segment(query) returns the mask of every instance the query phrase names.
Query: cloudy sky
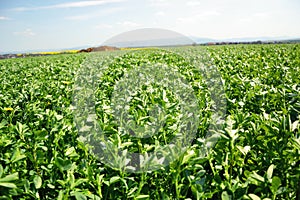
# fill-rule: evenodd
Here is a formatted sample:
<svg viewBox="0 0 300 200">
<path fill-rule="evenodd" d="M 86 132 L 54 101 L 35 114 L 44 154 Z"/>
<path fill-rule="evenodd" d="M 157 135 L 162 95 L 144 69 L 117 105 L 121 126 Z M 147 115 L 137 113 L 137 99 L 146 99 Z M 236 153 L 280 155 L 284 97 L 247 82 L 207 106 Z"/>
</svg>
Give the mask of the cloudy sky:
<svg viewBox="0 0 300 200">
<path fill-rule="evenodd" d="M 218 39 L 246 37 L 277 37 L 281 36 L 300 37 L 300 28 L 299 24 L 300 14 L 300 0 L 49 0 L 45 1 L 29 0 L 0 0 L 0 52 L 40 50 L 45 49 L 61 49 L 84 46 L 94 45 L 98 45 L 115 35 L 119 34 L 123 32 L 140 28 L 162 28 L 172 30 L 188 36 L 193 36 Z"/>
</svg>

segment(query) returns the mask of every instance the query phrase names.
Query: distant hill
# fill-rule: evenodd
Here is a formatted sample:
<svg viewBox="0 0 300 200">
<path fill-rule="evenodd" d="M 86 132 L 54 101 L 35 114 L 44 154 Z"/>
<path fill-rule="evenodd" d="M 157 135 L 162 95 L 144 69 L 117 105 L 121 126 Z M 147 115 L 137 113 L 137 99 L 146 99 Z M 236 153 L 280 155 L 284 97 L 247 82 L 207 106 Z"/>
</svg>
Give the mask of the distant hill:
<svg viewBox="0 0 300 200">
<path fill-rule="evenodd" d="M 78 52 L 89 52 L 104 51 L 109 51 L 120 50 L 119 48 L 110 46 L 100 46 L 98 47 L 92 47 L 84 49 L 79 50 Z"/>
<path fill-rule="evenodd" d="M 59 52 L 74 51 L 78 50 L 80 52 L 103 51 L 114 50 L 119 50 L 115 47 L 140 47 L 155 46 L 182 45 L 201 44 L 205 45 L 206 44 L 231 44 L 246 43 L 244 44 L 251 43 L 300 43 L 300 37 L 291 37 L 287 36 L 277 37 L 251 37 L 219 39 L 208 38 L 204 37 L 190 36 L 188 38 L 184 37 L 177 37 L 173 36 L 173 38 L 164 38 L 160 39 L 154 38 L 150 38 L 146 40 L 135 40 L 135 38 L 130 38 L 130 40 L 126 40 L 116 41 L 112 40 L 100 47 L 81 46 L 69 48 L 53 49 L 32 50 L 24 51 L 12 51 L 8 52 L 0 50 L 0 55 L 2 55 L 0 59 L 8 56 L 4 55 L 10 55 L 9 57 L 18 57 L 17 54 L 25 55 L 26 54 L 31 55 L 35 55 L 40 54 L 37 52 Z"/>
<path fill-rule="evenodd" d="M 219 42 L 247 42 L 260 41 L 264 42 L 277 41 L 281 41 L 292 42 L 292 41 L 296 42 L 300 40 L 300 37 L 290 37 L 286 36 L 278 37 L 251 37 L 235 38 L 219 39 L 205 38 L 190 36 L 190 38 L 198 44 L 212 43 Z"/>
<path fill-rule="evenodd" d="M 204 38 L 192 36 L 190 36 L 191 39 L 198 44 L 202 44 L 212 42 L 218 42 L 218 40 L 210 38 Z"/>
<path fill-rule="evenodd" d="M 87 52 L 105 51 L 110 51 L 119 50 L 118 48 L 109 46 L 100 46 L 98 47 L 92 47 L 84 49 L 78 50 L 79 49 L 71 50 L 73 49 L 54 51 L 46 51 L 27 53 L 12 53 L 0 54 L 0 59 L 13 58 L 25 57 L 34 56 L 45 56 L 61 54 L 70 54 L 86 52 L 89 53 Z"/>
</svg>

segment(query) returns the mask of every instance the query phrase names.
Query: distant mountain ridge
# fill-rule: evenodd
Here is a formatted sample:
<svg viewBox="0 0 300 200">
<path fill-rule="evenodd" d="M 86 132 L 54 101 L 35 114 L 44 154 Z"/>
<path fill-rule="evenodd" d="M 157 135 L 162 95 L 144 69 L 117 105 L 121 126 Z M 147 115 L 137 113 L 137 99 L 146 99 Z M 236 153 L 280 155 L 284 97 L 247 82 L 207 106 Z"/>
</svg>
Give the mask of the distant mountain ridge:
<svg viewBox="0 0 300 200">
<path fill-rule="evenodd" d="M 298 37 L 283 36 L 279 37 L 267 37 L 269 36 L 261 37 L 253 37 L 233 38 L 221 39 L 217 39 L 202 37 L 192 36 L 187 37 L 189 38 L 193 41 L 198 44 L 202 44 L 222 42 L 247 42 L 260 41 L 264 42 L 271 41 L 293 41 L 300 42 L 300 36 Z M 22 51 L 1 51 L 0 49 L 0 55 L 7 54 L 18 54 L 23 53 L 44 52 L 55 52 L 69 50 L 77 50 L 86 49 L 90 47 L 89 45 L 83 45 L 85 46 L 81 46 L 69 48 L 65 48 L 47 49 L 32 50 Z M 124 42 L 124 44 L 120 43 L 118 44 L 122 44 L 121 46 L 125 47 L 126 45 L 131 46 L 139 46 L 139 43 L 141 43 L 141 41 L 137 41 L 137 43 Z M 158 40 L 156 41 L 148 41 L 148 43 L 143 43 L 151 46 L 152 42 L 156 43 L 154 42 L 160 41 Z M 163 41 L 166 42 L 170 42 L 168 41 Z M 112 46 L 114 45 L 109 45 Z"/>
<path fill-rule="evenodd" d="M 262 37 L 251 37 L 233 38 L 220 39 L 204 38 L 192 36 L 189 37 L 194 41 L 199 44 L 202 44 L 212 42 L 243 42 L 260 41 L 278 41 L 295 40 L 300 40 L 300 37 L 280 36 L 282 37 L 270 37 L 266 36 Z"/>
</svg>

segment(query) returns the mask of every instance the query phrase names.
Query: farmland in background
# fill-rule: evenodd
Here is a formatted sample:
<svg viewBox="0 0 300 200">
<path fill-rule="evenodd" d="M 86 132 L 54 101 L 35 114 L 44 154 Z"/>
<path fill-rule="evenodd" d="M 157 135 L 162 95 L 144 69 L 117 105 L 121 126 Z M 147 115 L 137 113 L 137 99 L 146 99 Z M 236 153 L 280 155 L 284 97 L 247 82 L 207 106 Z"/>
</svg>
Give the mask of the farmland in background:
<svg viewBox="0 0 300 200">
<path fill-rule="evenodd" d="M 201 138 L 209 126 L 210 116 L 209 107 L 205 102 L 209 97 L 201 80 L 201 74 L 193 74 L 190 64 L 181 57 L 167 51 L 149 49 L 137 51 L 133 54 L 129 51 L 112 62 L 96 93 L 100 102 L 97 108 L 97 115 L 103 122 L 111 117 L 101 106 L 108 101 L 114 84 L 131 66 L 139 66 L 144 63 L 155 62 L 174 67 L 178 66 L 180 71 L 192 85 L 201 106 L 201 117 L 197 135 L 186 153 L 173 162 L 157 171 L 140 173 L 129 173 L 123 170 L 113 169 L 101 162 L 89 152 L 88 146 L 79 140 L 79 136 L 74 121 L 72 106 L 73 88 L 77 71 L 89 54 L 54 55 L 49 57 L 34 57 L 0 60 L 0 199 L 165 199 L 284 199 L 300 199 L 300 136 L 299 132 L 300 92 L 300 44 L 271 44 L 269 45 L 248 45 L 196 47 L 189 47 L 190 51 L 201 52 L 205 48 L 211 61 L 218 69 L 222 77 L 227 103 L 224 129 L 219 130 L 220 138 L 214 147 L 206 154 L 202 152 L 203 142 Z M 138 152 L 156 145 L 155 141 L 167 141 L 171 134 L 158 137 L 149 145 L 141 143 L 142 149 L 136 147 L 136 141 L 124 136 L 119 145 Z M 132 111 L 137 110 L 143 111 L 142 102 L 137 98 L 132 104 Z M 166 94 L 171 103 L 176 103 L 176 98 L 167 89 Z M 177 114 L 176 109 L 168 114 L 170 121 L 175 121 Z M 158 101 L 165 102 L 159 98 L 160 90 L 154 87 Z M 116 135 L 115 128 L 107 129 Z M 170 133 L 167 126 L 162 132 Z M 143 96 L 145 91 L 137 94 Z"/>
</svg>

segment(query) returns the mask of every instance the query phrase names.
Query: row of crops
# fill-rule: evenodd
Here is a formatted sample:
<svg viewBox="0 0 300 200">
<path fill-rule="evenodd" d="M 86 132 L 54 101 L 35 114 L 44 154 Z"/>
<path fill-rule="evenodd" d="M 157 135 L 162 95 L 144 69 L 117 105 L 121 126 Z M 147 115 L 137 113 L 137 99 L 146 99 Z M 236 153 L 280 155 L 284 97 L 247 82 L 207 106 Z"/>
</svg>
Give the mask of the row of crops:
<svg viewBox="0 0 300 200">
<path fill-rule="evenodd" d="M 150 49 L 131 51 L 126 50 L 116 53 L 77 54 L 0 60 L 0 199 L 174 199 L 254 199 L 300 199 L 300 137 L 299 133 L 300 91 L 300 44 L 280 45 L 246 45 L 199 47 L 183 47 L 172 49 Z M 93 112 L 97 127 L 87 119 L 89 112 Z M 155 154 L 152 160 L 145 157 Z"/>
</svg>

